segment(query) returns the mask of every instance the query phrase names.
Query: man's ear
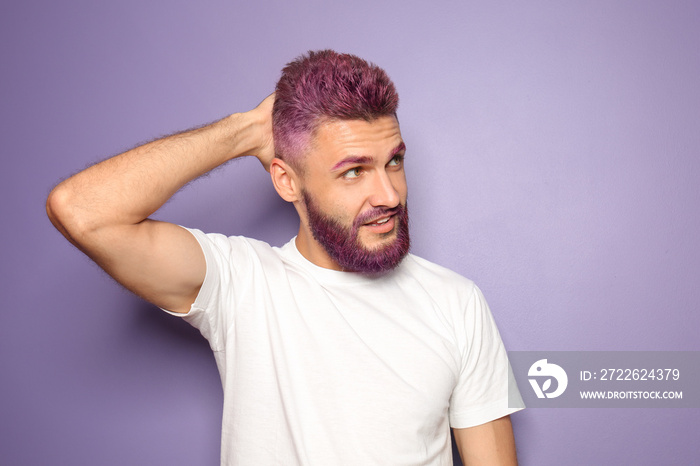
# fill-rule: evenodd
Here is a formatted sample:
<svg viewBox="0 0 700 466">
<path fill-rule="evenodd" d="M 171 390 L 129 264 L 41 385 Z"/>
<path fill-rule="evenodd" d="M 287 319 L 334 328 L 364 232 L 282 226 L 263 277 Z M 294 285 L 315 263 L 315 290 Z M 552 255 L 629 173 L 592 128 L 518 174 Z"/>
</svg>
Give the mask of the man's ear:
<svg viewBox="0 0 700 466">
<path fill-rule="evenodd" d="M 294 202 L 300 199 L 300 180 L 298 175 L 292 167 L 279 158 L 274 158 L 271 162 L 269 171 L 270 173 L 272 182 L 277 192 L 281 198 L 288 202 Z"/>
</svg>

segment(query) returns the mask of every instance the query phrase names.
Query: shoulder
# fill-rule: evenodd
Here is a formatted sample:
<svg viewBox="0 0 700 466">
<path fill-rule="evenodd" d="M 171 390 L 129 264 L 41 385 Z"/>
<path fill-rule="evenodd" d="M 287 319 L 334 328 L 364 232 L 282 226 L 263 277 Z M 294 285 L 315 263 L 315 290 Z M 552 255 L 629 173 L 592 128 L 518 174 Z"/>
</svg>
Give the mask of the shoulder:
<svg viewBox="0 0 700 466">
<path fill-rule="evenodd" d="M 266 242 L 243 236 L 229 236 L 219 233 L 205 233 L 199 229 L 189 228 L 185 227 L 197 240 L 203 249 L 208 249 L 222 253 L 228 253 L 236 251 L 247 252 L 262 254 L 273 254 L 275 249 Z"/>
<path fill-rule="evenodd" d="M 422 280 L 448 287 L 465 288 L 471 289 L 476 286 L 473 281 L 452 270 L 420 257 L 413 254 L 408 254 L 401 266 L 405 268 L 405 272 L 418 277 Z"/>
<path fill-rule="evenodd" d="M 205 256 L 208 269 L 217 268 L 222 270 L 235 269 L 240 271 L 271 268 L 282 264 L 280 248 L 274 247 L 263 241 L 243 236 L 228 236 L 218 233 L 205 233 L 197 229 L 186 228 L 197 240 Z"/>
<path fill-rule="evenodd" d="M 473 281 L 452 270 L 410 253 L 404 260 L 401 265 L 401 273 L 415 280 L 421 287 L 442 300 L 447 299 L 452 302 L 456 300 L 464 306 L 479 290 Z"/>
</svg>

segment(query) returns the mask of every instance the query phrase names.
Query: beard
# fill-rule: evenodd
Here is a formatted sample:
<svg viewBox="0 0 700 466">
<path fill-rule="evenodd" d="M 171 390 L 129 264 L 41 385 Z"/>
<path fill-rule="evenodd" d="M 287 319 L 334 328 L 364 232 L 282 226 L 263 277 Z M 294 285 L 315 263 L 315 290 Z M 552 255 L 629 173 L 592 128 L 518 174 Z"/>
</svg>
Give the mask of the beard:
<svg viewBox="0 0 700 466">
<path fill-rule="evenodd" d="M 402 204 L 392 209 L 380 208 L 375 208 L 357 216 L 350 227 L 343 224 L 338 218 L 328 215 L 320 210 L 313 199 L 307 192 L 302 191 L 303 201 L 306 208 L 310 229 L 315 240 L 319 242 L 328 254 L 343 270 L 371 274 L 381 273 L 394 269 L 408 253 L 410 246 L 407 205 Z M 396 235 L 395 239 L 389 243 L 371 249 L 364 246 L 358 237 L 359 229 L 363 224 L 386 215 L 395 215 L 396 224 L 394 230 L 383 235 Z"/>
</svg>

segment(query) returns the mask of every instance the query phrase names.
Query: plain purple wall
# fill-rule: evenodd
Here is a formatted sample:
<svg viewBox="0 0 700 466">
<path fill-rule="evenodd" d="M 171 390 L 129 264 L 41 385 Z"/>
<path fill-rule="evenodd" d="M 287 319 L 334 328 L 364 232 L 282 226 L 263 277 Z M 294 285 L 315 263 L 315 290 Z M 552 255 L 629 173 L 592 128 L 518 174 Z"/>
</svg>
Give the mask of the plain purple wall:
<svg viewBox="0 0 700 466">
<path fill-rule="evenodd" d="M 200 465 L 218 463 L 222 393 L 212 355 L 197 331 L 123 291 L 53 230 L 44 213 L 44 200 L 53 184 L 81 168 L 151 138 L 251 108 L 272 90 L 282 65 L 308 49 L 333 48 L 358 54 L 385 67 L 401 92 L 400 120 L 407 145 L 414 252 L 474 279 L 485 292 L 509 350 L 700 350 L 697 306 L 700 271 L 700 156 L 700 3 L 692 1 L 383 2 L 364 0 L 334 4 L 327 2 L 140 1 L 98 2 L 4 2 L 0 8 L 2 167 L 0 171 L 3 310 L 0 319 L 0 465 L 87 464 L 112 465 L 139 464 Z M 512 416 L 522 465 L 694 464 L 700 456 L 698 409 L 530 409 Z M 241 160 L 189 186 L 159 213 L 160 218 L 210 231 L 250 235 L 279 245 L 296 232 L 295 213 L 274 194 L 266 174 L 255 160 Z"/>
</svg>

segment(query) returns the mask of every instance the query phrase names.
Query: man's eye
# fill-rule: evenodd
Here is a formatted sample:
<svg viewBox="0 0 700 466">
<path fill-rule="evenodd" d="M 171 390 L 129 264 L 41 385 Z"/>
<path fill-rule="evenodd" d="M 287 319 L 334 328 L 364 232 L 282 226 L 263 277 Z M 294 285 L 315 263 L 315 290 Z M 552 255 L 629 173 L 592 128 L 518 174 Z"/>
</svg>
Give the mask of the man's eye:
<svg viewBox="0 0 700 466">
<path fill-rule="evenodd" d="M 349 170 L 344 173 L 343 176 L 345 178 L 356 178 L 360 175 L 361 171 L 361 167 L 356 167 L 354 168 Z"/>
<path fill-rule="evenodd" d="M 390 160 L 388 165 L 393 166 L 397 166 L 402 164 L 404 156 L 402 155 L 396 155 Z"/>
</svg>

